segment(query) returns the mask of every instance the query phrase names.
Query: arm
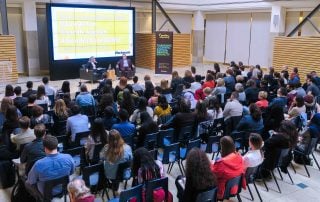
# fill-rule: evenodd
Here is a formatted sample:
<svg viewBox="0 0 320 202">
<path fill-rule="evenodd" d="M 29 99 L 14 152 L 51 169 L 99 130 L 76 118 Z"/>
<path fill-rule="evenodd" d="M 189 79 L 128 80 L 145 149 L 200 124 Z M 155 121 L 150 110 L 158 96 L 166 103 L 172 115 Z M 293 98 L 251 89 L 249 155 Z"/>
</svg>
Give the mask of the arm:
<svg viewBox="0 0 320 202">
<path fill-rule="evenodd" d="M 38 176 L 39 178 L 38 173 L 36 168 L 37 164 L 36 162 L 31 169 L 28 174 L 28 177 L 26 183 L 31 184 L 29 185 L 33 185 L 37 183 L 38 181 Z"/>
<path fill-rule="evenodd" d="M 223 117 L 227 117 L 229 115 L 230 109 L 230 102 L 227 102 L 227 103 L 224 109 L 223 113 Z"/>
<path fill-rule="evenodd" d="M 23 150 L 20 157 L 20 162 L 22 163 L 26 163 L 27 159 L 27 153 L 26 155 L 27 151 L 26 152 L 28 145 L 26 145 Z"/>
</svg>

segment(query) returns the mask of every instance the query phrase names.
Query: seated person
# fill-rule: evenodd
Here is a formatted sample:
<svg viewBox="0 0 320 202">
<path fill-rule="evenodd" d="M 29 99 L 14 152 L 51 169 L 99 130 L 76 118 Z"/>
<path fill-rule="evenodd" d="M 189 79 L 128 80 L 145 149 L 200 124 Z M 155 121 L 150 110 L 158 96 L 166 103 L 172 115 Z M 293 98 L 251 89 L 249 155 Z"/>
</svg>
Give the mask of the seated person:
<svg viewBox="0 0 320 202">
<path fill-rule="evenodd" d="M 29 173 L 25 184 L 27 191 L 37 199 L 41 198 L 44 194 L 44 185 L 46 181 L 59 178 L 64 176 L 68 176 L 73 174 L 75 165 L 74 166 L 74 161 L 69 154 L 63 154 L 58 152 L 57 149 L 58 141 L 56 137 L 50 135 L 46 135 L 43 141 L 43 145 L 47 156 L 39 160 L 34 164 Z M 53 195 L 59 194 L 61 191 L 60 187 L 55 187 L 53 190 Z M 39 191 L 41 195 L 39 196 Z"/>
<path fill-rule="evenodd" d="M 139 95 L 142 95 L 144 90 L 144 86 L 138 83 L 138 78 L 139 77 L 135 76 L 133 78 L 134 85 L 133 83 L 132 86 L 133 90 L 139 94 L 140 92 L 141 94 Z"/>
<path fill-rule="evenodd" d="M 233 92 L 231 95 L 230 99 L 228 101 L 225 106 L 223 113 L 224 120 L 227 121 L 229 118 L 237 116 L 242 116 L 243 111 L 243 107 L 241 103 L 238 101 L 239 95 L 237 92 Z"/>
<path fill-rule="evenodd" d="M 112 106 L 107 106 L 104 111 L 104 113 L 102 117 L 103 119 L 104 124 L 104 128 L 109 131 L 110 129 L 111 131 L 112 126 L 118 122 L 117 118 L 116 118 L 114 110 Z"/>
<path fill-rule="evenodd" d="M 150 153 L 146 148 L 142 147 L 135 150 L 133 156 L 132 174 L 133 176 L 133 184 L 134 186 L 138 184 L 143 184 L 150 180 L 158 179 L 164 177 L 164 170 L 163 166 L 161 162 L 157 160 L 154 160 Z"/>
<path fill-rule="evenodd" d="M 129 71 L 133 71 L 134 70 L 134 66 L 131 60 L 127 58 L 126 54 L 123 54 L 121 59 L 118 61 L 117 66 L 121 72 L 121 76 L 128 77 L 129 73 Z"/>
<path fill-rule="evenodd" d="M 32 142 L 36 137 L 34 134 L 34 130 L 32 129 L 30 129 L 30 119 L 26 116 L 24 116 L 19 119 L 19 123 L 20 133 L 16 134 L 11 134 L 11 136 L 10 138 L 12 143 L 16 144 L 17 146 L 17 150 L 21 149 L 20 148 L 20 145 L 23 145 Z"/>
<path fill-rule="evenodd" d="M 100 154 L 100 159 L 104 161 L 104 166 L 105 174 L 108 179 L 116 179 L 117 172 L 118 166 L 119 164 L 127 161 L 132 160 L 132 150 L 130 146 L 125 143 L 120 134 L 119 131 L 115 130 L 111 130 L 108 137 L 108 142 L 102 150 Z"/>
<path fill-rule="evenodd" d="M 96 104 L 94 97 L 89 93 L 86 85 L 84 84 L 83 83 L 80 87 L 80 93 L 76 98 L 76 103 L 81 107 L 93 106 L 93 108 Z"/>
<path fill-rule="evenodd" d="M 214 120 L 216 119 L 223 118 L 223 112 L 221 107 L 220 102 L 217 97 L 213 96 L 209 97 L 206 101 L 208 102 L 208 108 L 207 112 L 210 120 Z"/>
<path fill-rule="evenodd" d="M 233 139 L 229 136 L 224 136 L 220 139 L 221 153 L 221 159 L 218 159 L 215 163 L 211 165 L 211 169 L 213 173 L 217 176 L 218 190 L 217 198 L 220 200 L 224 199 L 223 198 L 227 181 L 233 178 L 244 174 L 244 169 L 243 160 L 240 154 L 236 152 L 236 151 Z M 231 194 L 235 194 L 237 192 L 238 188 L 237 186 L 231 189 Z M 241 183 L 243 184 L 245 188 L 245 184 Z"/>
<path fill-rule="evenodd" d="M 86 115 L 82 115 L 80 112 L 80 108 L 78 105 L 74 105 L 73 107 L 72 105 L 71 111 L 73 115 L 68 118 L 67 121 L 67 127 L 66 125 L 67 134 L 71 135 L 71 142 L 73 142 L 75 141 L 75 137 L 77 133 L 89 131 L 88 125 L 89 123 L 88 117 Z"/>
<path fill-rule="evenodd" d="M 130 122 L 140 124 L 141 122 L 141 113 L 146 112 L 151 116 L 149 117 L 153 117 L 153 111 L 151 107 L 147 106 L 148 104 L 148 103 L 145 97 L 140 97 L 139 100 L 137 108 L 129 118 Z"/>
<path fill-rule="evenodd" d="M 76 178 L 75 178 L 68 184 L 67 189 L 69 194 L 70 202 L 94 202 L 95 200 L 95 196 L 90 193 L 90 189 L 87 187 L 86 187 L 85 183 L 82 179 Z"/>
<path fill-rule="evenodd" d="M 269 105 L 269 107 L 272 107 L 274 105 L 278 105 L 282 108 L 285 109 L 287 106 L 287 92 L 286 88 L 282 87 L 277 90 L 277 97 L 273 99 Z"/>
<path fill-rule="evenodd" d="M 28 116 L 30 119 L 32 116 L 32 111 L 34 110 L 32 110 L 35 105 L 36 105 L 35 102 L 37 98 L 35 94 L 31 94 L 28 98 L 28 102 L 26 106 L 23 107 L 21 111 L 23 116 Z"/>
<path fill-rule="evenodd" d="M 14 92 L 16 96 L 13 101 L 14 101 L 14 105 L 21 111 L 24 106 L 25 108 L 26 104 L 27 106 L 28 100 L 27 98 L 22 96 L 21 93 L 21 88 L 20 86 L 16 86 L 14 89 Z"/>
<path fill-rule="evenodd" d="M 122 137 L 125 137 L 130 135 L 134 135 L 136 131 L 135 125 L 131 123 L 128 121 L 129 115 L 126 109 L 120 109 L 119 114 L 120 123 L 114 124 L 112 127 L 112 129 L 118 130 Z"/>
<path fill-rule="evenodd" d="M 46 129 L 44 124 L 39 124 L 34 127 L 34 133 L 36 137 L 36 139 L 26 145 L 25 145 L 20 158 L 21 163 L 26 163 L 25 169 L 26 167 L 25 173 L 27 174 L 32 167 L 35 162 L 40 159 L 46 156 L 45 155 L 45 154 L 43 146 L 43 137 L 44 137 L 46 133 Z"/>
<path fill-rule="evenodd" d="M 49 85 L 49 78 L 45 76 L 45 77 L 42 78 L 42 81 L 45 88 L 45 92 L 46 96 L 48 96 L 53 95 L 55 98 L 56 93 L 56 89 L 53 87 Z"/>
<path fill-rule="evenodd" d="M 34 126 L 41 123 L 46 124 L 50 123 L 50 116 L 47 114 L 43 114 L 44 109 L 41 107 L 37 105 L 35 105 L 32 110 L 32 115 L 30 123 L 31 128 L 34 128 Z"/>
<path fill-rule="evenodd" d="M 255 104 L 251 104 L 249 107 L 249 110 L 250 114 L 248 115 L 243 116 L 236 128 L 237 131 L 252 132 L 258 132 L 262 131 L 264 125 L 263 124 L 263 120 L 261 115 L 261 111 L 259 107 Z"/>
<path fill-rule="evenodd" d="M 31 81 L 27 81 L 26 85 L 27 89 L 27 91 L 22 94 L 22 96 L 27 98 L 32 94 L 36 95 L 37 93 L 37 91 L 35 90 L 33 90 L 33 82 Z"/>
<path fill-rule="evenodd" d="M 138 140 L 137 147 L 142 147 L 144 146 L 144 142 L 147 135 L 150 134 L 158 132 L 158 126 L 156 122 L 154 122 L 150 115 L 146 112 L 142 112 L 140 116 L 141 124 L 141 125 L 138 129 Z"/>
<path fill-rule="evenodd" d="M 261 110 L 265 110 L 268 106 L 268 104 L 269 104 L 267 99 L 268 97 L 268 93 L 265 91 L 260 91 L 258 95 L 258 99 L 260 100 L 255 103 Z"/>
<path fill-rule="evenodd" d="M 290 119 L 290 120 L 295 118 L 299 116 L 303 113 L 306 113 L 306 107 L 304 102 L 304 98 L 301 96 L 296 96 L 290 107 L 288 111 L 288 116 L 286 118 Z"/>
<path fill-rule="evenodd" d="M 37 91 L 37 99 L 35 100 L 35 104 L 40 105 L 47 105 L 47 108 L 50 104 L 50 101 L 47 95 L 46 96 L 45 87 L 43 85 L 39 85 Z M 45 110 L 47 110 L 46 108 Z"/>
<path fill-rule="evenodd" d="M 255 133 L 251 133 L 249 137 L 249 146 L 250 150 L 243 156 L 244 168 L 255 167 L 259 165 L 263 162 L 263 155 L 261 150 L 263 143 L 262 137 L 259 134 Z"/>
<path fill-rule="evenodd" d="M 55 105 L 53 110 L 53 114 L 52 116 L 53 120 L 52 133 L 56 135 L 61 135 L 66 133 L 66 125 L 67 119 L 71 113 L 70 109 L 68 109 L 63 99 L 58 99 L 57 101 L 56 99 Z"/>
<path fill-rule="evenodd" d="M 87 70 L 88 69 L 96 69 L 96 62 L 97 64 L 95 57 L 93 56 L 91 56 L 85 66 Z"/>
<path fill-rule="evenodd" d="M 210 169 L 210 162 L 205 152 L 204 152 L 197 148 L 192 148 L 188 154 L 186 160 L 186 177 L 178 176 L 176 181 L 177 191 L 177 196 L 179 201 L 188 202 L 195 202 L 199 193 L 207 191 L 216 187 L 217 181 L 216 177 Z"/>
<path fill-rule="evenodd" d="M 158 103 L 154 110 L 154 116 L 157 116 L 158 118 L 162 116 L 170 115 L 171 113 L 171 108 L 167 101 L 166 97 L 164 95 L 160 95 L 158 98 Z"/>
</svg>

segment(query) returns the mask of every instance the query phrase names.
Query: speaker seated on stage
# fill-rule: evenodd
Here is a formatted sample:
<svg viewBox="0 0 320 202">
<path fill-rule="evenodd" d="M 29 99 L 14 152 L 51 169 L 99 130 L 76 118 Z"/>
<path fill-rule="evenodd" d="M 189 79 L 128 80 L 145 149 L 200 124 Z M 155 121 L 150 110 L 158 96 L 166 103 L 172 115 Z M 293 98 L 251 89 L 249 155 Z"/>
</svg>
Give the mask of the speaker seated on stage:
<svg viewBox="0 0 320 202">
<path fill-rule="evenodd" d="M 132 62 L 131 59 L 127 58 L 126 54 L 123 54 L 121 59 L 117 62 L 116 71 L 117 69 L 117 76 L 120 77 L 125 76 L 123 77 L 132 78 L 135 74 L 135 67 Z"/>
<path fill-rule="evenodd" d="M 93 56 L 91 56 L 85 66 L 86 69 L 92 69 L 92 70 L 96 69 L 96 62 L 97 64 L 95 57 Z"/>
</svg>

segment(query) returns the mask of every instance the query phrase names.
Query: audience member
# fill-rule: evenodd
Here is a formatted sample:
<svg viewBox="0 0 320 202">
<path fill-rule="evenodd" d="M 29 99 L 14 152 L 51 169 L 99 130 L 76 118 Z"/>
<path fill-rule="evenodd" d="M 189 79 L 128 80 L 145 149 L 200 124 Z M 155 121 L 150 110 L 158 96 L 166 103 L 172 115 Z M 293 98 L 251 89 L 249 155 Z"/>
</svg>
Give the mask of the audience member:
<svg viewBox="0 0 320 202">
<path fill-rule="evenodd" d="M 65 103 L 63 99 L 59 99 L 57 100 L 56 100 L 52 115 L 53 123 L 52 130 L 53 134 L 59 135 L 60 134 L 65 134 L 66 130 L 66 123 L 68 118 L 71 113 L 69 109 L 67 108 Z"/>
<path fill-rule="evenodd" d="M 26 97 L 22 97 L 21 92 L 21 87 L 19 86 L 17 86 L 14 88 L 14 92 L 16 96 L 13 100 L 14 102 L 14 104 L 17 108 L 18 109 L 21 111 L 22 109 L 23 108 L 27 105 L 28 101 L 28 100 Z"/>
<path fill-rule="evenodd" d="M 120 106 L 120 109 L 124 109 L 129 113 L 129 117 L 134 112 L 135 108 L 135 103 L 133 98 L 129 90 L 128 89 L 124 89 L 123 92 L 123 98 L 122 102 L 118 102 Z"/>
<path fill-rule="evenodd" d="M 94 97 L 89 93 L 86 85 L 84 84 L 83 83 L 80 87 L 80 94 L 76 97 L 76 101 L 77 105 L 79 105 L 80 107 L 84 107 L 93 106 L 93 108 L 96 104 Z"/>
<path fill-rule="evenodd" d="M 287 96 L 287 92 L 286 88 L 282 87 L 277 90 L 277 97 L 273 99 L 269 105 L 269 107 L 272 107 L 273 105 L 277 105 L 282 108 L 285 109 L 287 106 L 287 99 L 286 94 Z"/>
<path fill-rule="evenodd" d="M 119 92 L 123 91 L 126 87 L 127 89 L 128 84 L 127 83 L 127 78 L 125 77 L 120 77 L 119 82 L 119 83 L 115 88 L 115 93 L 114 91 L 115 95 L 114 93 L 115 96 L 115 100 L 118 96 Z"/>
<path fill-rule="evenodd" d="M 37 91 L 37 99 L 35 100 L 35 104 L 40 105 L 45 105 L 49 106 L 50 105 L 50 101 L 47 95 L 46 94 L 45 90 L 45 86 L 41 85 L 39 85 Z"/>
<path fill-rule="evenodd" d="M 33 141 L 24 146 L 24 148 L 22 151 L 20 159 L 21 163 L 26 163 L 25 169 L 25 173 L 28 174 L 29 170 L 31 169 L 33 165 L 37 160 L 41 159 L 45 156 L 45 152 L 43 146 L 43 137 L 44 137 L 46 133 L 46 129 L 44 124 L 39 124 L 34 127 L 34 135 L 37 137 Z"/>
<path fill-rule="evenodd" d="M 28 177 L 25 183 L 26 188 L 31 195 L 33 195 L 36 199 L 40 199 L 38 192 L 40 192 L 42 197 L 44 194 L 44 185 L 46 181 L 59 178 L 64 176 L 68 176 L 73 174 L 75 165 L 74 166 L 74 161 L 69 154 L 63 154 L 58 152 L 57 149 L 58 141 L 56 137 L 50 135 L 46 135 L 43 141 L 44 150 L 45 148 L 46 157 L 43 158 L 35 162 L 35 163 L 28 174 Z M 54 196 L 62 191 L 60 187 L 55 187 L 52 192 Z"/>
<path fill-rule="evenodd" d="M 243 157 L 244 166 L 245 170 L 247 168 L 259 166 L 263 161 L 263 153 L 261 149 L 263 145 L 263 141 L 261 136 L 259 134 L 255 133 L 251 133 L 249 137 L 249 150 Z"/>
<path fill-rule="evenodd" d="M 171 102 L 172 100 L 172 92 L 171 92 L 172 90 L 170 89 L 168 80 L 166 80 L 162 79 L 160 84 L 161 90 L 161 94 L 165 96 L 168 102 Z"/>
<path fill-rule="evenodd" d="M 210 120 L 214 120 L 216 119 L 223 118 L 223 112 L 219 101 L 218 98 L 217 98 L 213 96 L 208 99 L 208 108 L 207 112 Z"/>
<path fill-rule="evenodd" d="M 67 134 L 71 136 L 71 142 L 74 142 L 75 140 L 76 134 L 82 132 L 89 131 L 88 125 L 89 123 L 88 117 L 86 115 L 82 115 L 81 112 L 80 108 L 78 105 L 74 105 L 71 109 L 72 115 L 67 119 L 67 123 L 66 127 L 67 131 Z"/>
<path fill-rule="evenodd" d="M 221 159 L 218 159 L 211 167 L 212 172 L 217 176 L 218 190 L 217 198 L 220 200 L 223 200 L 223 198 L 227 181 L 233 178 L 244 174 L 244 167 L 243 160 L 240 154 L 236 152 L 235 146 L 233 140 L 230 136 L 224 136 L 220 139 L 221 153 Z M 239 186 L 236 186 L 231 189 L 230 193 L 233 194 L 237 193 L 238 187 Z"/>
<path fill-rule="evenodd" d="M 262 132 L 263 128 L 263 123 L 261 111 L 259 107 L 255 104 L 251 104 L 249 107 L 249 110 L 250 114 L 248 115 L 243 116 L 236 128 L 237 131 L 251 132 L 255 132 L 259 133 Z"/>
<path fill-rule="evenodd" d="M 186 83 L 190 83 L 194 82 L 194 78 L 191 71 L 190 70 L 186 70 L 183 78 L 183 82 L 185 83 L 188 82 Z"/>
<path fill-rule="evenodd" d="M 300 96 L 296 96 L 290 107 L 288 111 L 288 119 L 293 119 L 302 114 L 302 113 L 306 113 L 306 107 L 304 103 L 304 98 Z"/>
<path fill-rule="evenodd" d="M 158 104 L 155 108 L 154 111 L 154 115 L 158 117 L 158 118 L 162 116 L 170 115 L 171 113 L 171 108 L 165 96 L 164 95 L 160 95 L 158 98 Z"/>
<path fill-rule="evenodd" d="M 151 81 L 147 81 L 146 80 L 145 85 L 144 97 L 148 100 L 154 95 L 154 91 L 155 89 L 153 83 Z"/>
<path fill-rule="evenodd" d="M 61 88 L 61 90 L 60 88 L 57 92 L 57 96 L 58 94 L 59 98 L 62 98 L 62 95 L 68 93 L 70 93 L 70 82 L 68 81 L 63 81 Z"/>
<path fill-rule="evenodd" d="M 18 150 L 20 150 L 20 145 L 24 145 L 28 143 L 33 141 L 36 137 L 34 134 L 34 133 L 33 129 L 30 129 L 30 119 L 26 116 L 24 116 L 19 119 L 19 124 L 20 132 L 16 134 L 14 134 L 12 133 L 10 137 L 12 143 L 16 144 L 17 151 Z"/>
<path fill-rule="evenodd" d="M 191 84 L 189 83 L 185 83 L 183 93 L 183 97 L 186 101 L 186 102 L 190 103 L 190 108 L 191 110 L 195 109 L 197 101 L 195 98 L 195 97 L 190 88 L 191 86 Z"/>
<path fill-rule="evenodd" d="M 111 93 L 107 93 L 102 95 L 98 105 L 97 114 L 99 116 L 103 116 L 104 110 L 105 112 L 105 108 L 109 106 L 112 107 L 114 114 L 117 114 L 118 112 L 118 107 L 116 103 L 115 104 L 113 96 Z"/>
<path fill-rule="evenodd" d="M 157 86 L 154 89 L 154 94 L 147 100 L 147 104 L 151 107 L 153 108 L 157 105 L 158 101 L 158 97 L 162 94 L 162 90 L 161 87 Z"/>
<path fill-rule="evenodd" d="M 236 83 L 235 87 L 235 91 L 238 92 L 239 96 L 239 102 L 244 103 L 246 103 L 247 99 L 246 98 L 246 93 L 245 93 L 243 85 L 240 83 Z"/>
<path fill-rule="evenodd" d="M 6 114 L 9 107 L 12 106 L 13 106 L 13 100 L 11 98 L 5 97 L 4 97 L 1 102 L 0 111 L 0 128 L 2 132 L 2 128 L 6 118 Z"/>
<path fill-rule="evenodd" d="M 51 95 L 55 96 L 56 93 L 56 89 L 53 87 L 49 85 L 49 78 L 47 77 L 43 77 L 42 80 L 43 83 L 45 88 L 45 93 L 47 96 Z"/>
<path fill-rule="evenodd" d="M 7 84 L 5 87 L 5 97 L 10 98 L 13 100 L 14 100 L 16 96 L 15 95 L 13 86 L 11 84 Z"/>
<path fill-rule="evenodd" d="M 224 81 L 226 89 L 226 93 L 232 93 L 234 91 L 235 83 L 235 78 L 233 77 L 233 73 L 232 69 L 228 69 L 226 72 L 226 77 L 224 77 Z"/>
<path fill-rule="evenodd" d="M 35 105 L 32 110 L 32 114 L 30 126 L 32 128 L 34 128 L 35 125 L 42 123 L 46 125 L 47 124 L 51 123 L 50 116 L 48 114 L 44 114 L 43 111 L 44 111 L 43 108 L 37 105 Z"/>
<path fill-rule="evenodd" d="M 181 84 L 183 84 L 183 80 L 179 75 L 177 71 L 173 71 L 172 74 L 171 85 L 172 93 L 175 93 L 177 89 L 177 87 Z"/>
<path fill-rule="evenodd" d="M 22 113 L 24 116 L 28 116 L 30 119 L 32 116 L 33 107 L 36 105 L 35 102 L 37 98 L 35 94 L 30 94 L 30 96 L 28 98 L 28 102 L 26 106 L 22 108 Z"/>
<path fill-rule="evenodd" d="M 138 77 L 136 76 L 134 76 L 133 79 L 134 84 L 132 86 L 133 90 L 139 94 L 140 95 L 142 95 L 144 90 L 144 87 L 140 84 L 138 82 Z M 140 93 L 141 94 L 138 93 L 139 91 Z"/>
<path fill-rule="evenodd" d="M 202 87 L 203 89 L 207 87 L 211 88 L 212 90 L 215 86 L 214 76 L 210 73 L 209 72 L 206 76 L 206 80 L 203 84 Z"/>
<path fill-rule="evenodd" d="M 15 145 L 10 141 L 10 137 L 11 133 L 15 133 L 15 134 L 20 132 L 19 125 L 19 118 L 17 112 L 17 110 L 15 106 L 9 106 L 6 112 L 6 115 L 2 130 L 2 136 L 4 143 L 8 146 L 10 151 L 14 151 L 15 149 Z"/>
<path fill-rule="evenodd" d="M 124 109 L 120 109 L 118 116 L 119 116 L 120 122 L 121 123 L 114 124 L 112 127 L 112 129 L 118 130 L 122 137 L 130 136 L 129 135 L 133 136 L 135 134 L 136 130 L 135 125 L 131 123 L 128 121 L 129 117 L 128 111 Z"/>
<path fill-rule="evenodd" d="M 267 99 L 268 95 L 269 94 L 265 91 L 260 91 L 258 95 L 258 99 L 260 100 L 255 103 L 261 110 L 265 110 L 268 106 L 269 103 Z"/>
<path fill-rule="evenodd" d="M 77 178 L 75 178 L 68 184 L 67 189 L 69 194 L 70 202 L 94 202 L 95 200 L 95 196 L 91 194 L 90 195 L 90 190 L 87 186 L 86 188 L 85 182 L 81 179 Z"/>
<path fill-rule="evenodd" d="M 201 84 L 201 79 L 202 81 L 201 75 L 195 75 L 195 81 L 191 83 L 191 87 L 190 88 L 193 93 L 197 92 L 196 91 L 196 90 L 201 89 L 202 85 Z"/>
<path fill-rule="evenodd" d="M 307 75 L 307 82 L 308 86 L 306 92 L 308 94 L 310 94 L 314 96 L 315 97 L 320 95 L 320 89 L 318 87 L 317 85 L 316 87 L 315 80 L 312 76 L 313 75 Z"/>
<path fill-rule="evenodd" d="M 137 108 L 130 117 L 129 120 L 133 123 L 137 123 L 139 126 L 141 122 L 141 114 L 142 112 L 146 112 L 151 116 L 149 117 L 153 117 L 153 111 L 151 107 L 147 106 L 148 105 L 147 101 L 145 97 L 140 97 L 139 100 Z"/>
<path fill-rule="evenodd" d="M 216 96 L 221 94 L 225 94 L 226 92 L 225 82 L 224 79 L 220 78 L 218 78 L 217 81 L 217 85 L 214 89 L 211 94 L 212 96 Z"/>
<path fill-rule="evenodd" d="M 104 111 L 104 113 L 102 117 L 103 119 L 104 124 L 104 128 L 109 131 L 110 129 L 111 131 L 112 126 L 118 122 L 118 121 L 114 112 L 114 110 L 111 106 L 107 106 Z"/>
<path fill-rule="evenodd" d="M 241 103 L 238 100 L 239 94 L 237 92 L 233 92 L 229 100 L 226 104 L 223 112 L 223 116 L 225 121 L 232 117 L 238 116 L 242 116 L 243 111 L 243 107 Z"/>
<path fill-rule="evenodd" d="M 37 91 L 35 90 L 33 90 L 33 82 L 31 81 L 27 81 L 26 85 L 27 89 L 27 91 L 22 94 L 22 96 L 27 98 L 31 95 L 33 94 L 36 95 L 37 93 Z"/>
<path fill-rule="evenodd" d="M 158 126 L 157 124 L 152 118 L 148 112 L 144 111 L 145 112 L 141 112 L 140 117 L 141 122 L 141 126 L 138 129 L 138 134 L 137 147 L 142 147 L 144 146 L 145 138 L 148 134 L 150 134 L 158 132 Z"/>
<path fill-rule="evenodd" d="M 252 79 L 251 79 L 247 81 L 247 88 L 245 89 L 246 99 L 248 104 L 254 103 L 258 100 L 258 96 L 259 90 L 256 86 L 256 82 Z"/>
</svg>

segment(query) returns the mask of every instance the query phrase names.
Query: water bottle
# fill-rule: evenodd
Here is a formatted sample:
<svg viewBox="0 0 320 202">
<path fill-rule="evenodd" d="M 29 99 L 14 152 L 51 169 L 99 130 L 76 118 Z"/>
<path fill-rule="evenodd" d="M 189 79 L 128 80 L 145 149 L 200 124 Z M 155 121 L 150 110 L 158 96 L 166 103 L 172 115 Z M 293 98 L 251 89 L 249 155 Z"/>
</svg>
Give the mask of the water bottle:
<svg viewBox="0 0 320 202">
<path fill-rule="evenodd" d="M 63 150 L 63 145 L 64 144 L 60 143 L 58 145 L 58 152 L 60 152 L 60 154 Z"/>
</svg>

